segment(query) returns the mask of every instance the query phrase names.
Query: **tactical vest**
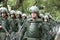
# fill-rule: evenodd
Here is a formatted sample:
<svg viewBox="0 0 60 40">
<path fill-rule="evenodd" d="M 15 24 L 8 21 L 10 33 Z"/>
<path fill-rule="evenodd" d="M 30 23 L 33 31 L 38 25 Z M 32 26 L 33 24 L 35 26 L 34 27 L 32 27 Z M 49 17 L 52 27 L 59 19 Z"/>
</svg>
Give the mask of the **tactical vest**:
<svg viewBox="0 0 60 40">
<path fill-rule="evenodd" d="M 31 26 L 27 27 L 27 37 L 36 38 L 40 38 L 41 34 L 40 29 L 41 31 L 41 27 L 42 21 L 30 21 L 30 23 L 29 21 L 30 25 Z"/>
</svg>

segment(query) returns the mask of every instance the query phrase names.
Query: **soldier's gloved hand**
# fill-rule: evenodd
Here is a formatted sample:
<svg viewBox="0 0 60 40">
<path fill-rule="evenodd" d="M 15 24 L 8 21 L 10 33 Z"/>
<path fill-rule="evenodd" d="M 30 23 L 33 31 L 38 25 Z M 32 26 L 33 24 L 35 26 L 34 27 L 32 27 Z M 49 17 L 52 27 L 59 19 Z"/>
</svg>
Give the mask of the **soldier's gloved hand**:
<svg viewBox="0 0 60 40">
<path fill-rule="evenodd" d="M 7 31 L 6 36 L 10 36 L 10 35 Z"/>
</svg>

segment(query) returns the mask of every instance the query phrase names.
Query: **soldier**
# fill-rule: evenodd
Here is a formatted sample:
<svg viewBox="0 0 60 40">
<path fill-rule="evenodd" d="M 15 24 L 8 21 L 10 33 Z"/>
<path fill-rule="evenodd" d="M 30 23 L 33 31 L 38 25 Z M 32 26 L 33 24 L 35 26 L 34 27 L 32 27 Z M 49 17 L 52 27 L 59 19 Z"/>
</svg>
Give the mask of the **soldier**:
<svg viewBox="0 0 60 40">
<path fill-rule="evenodd" d="M 21 40 L 23 38 L 19 35 L 22 35 L 22 32 L 20 31 L 21 27 L 23 24 L 22 13 L 21 11 L 17 11 L 17 15 L 15 16 L 17 16 L 17 20 L 19 29 L 17 35 L 18 35 L 17 40 Z"/>
<path fill-rule="evenodd" d="M 15 12 L 18 13 L 16 15 L 17 19 L 23 18 L 22 17 L 22 12 L 20 11 Z"/>
<path fill-rule="evenodd" d="M 6 37 L 9 38 L 8 35 L 9 37 L 9 31 L 10 27 L 9 26 L 9 22 L 7 18 L 8 17 L 7 12 L 7 10 L 4 6 L 1 10 L 1 15 L 2 13 L 1 17 L 2 15 L 0 22 L 1 20 L 0 25 L 0 40 L 6 40 Z"/>
<path fill-rule="evenodd" d="M 52 34 L 51 35 L 51 39 L 49 40 L 54 40 L 55 36 L 57 32 L 58 27 L 57 26 L 56 27 L 57 23 L 52 17 L 49 13 L 45 13 L 45 16 L 46 14 L 49 18 L 49 22 L 51 26 L 51 30 Z"/>
<path fill-rule="evenodd" d="M 17 15 L 16 15 L 18 23 L 18 24 L 22 26 L 23 22 L 22 17 L 22 12 L 21 11 L 17 11 Z"/>
<path fill-rule="evenodd" d="M 42 40 L 50 40 L 51 38 L 51 33 L 52 35 L 51 31 L 52 27 L 51 29 L 51 25 L 49 21 L 49 17 L 46 15 L 45 14 L 43 21 L 44 19 L 43 25 L 42 29 L 43 27 L 42 35 L 43 33 Z"/>
<path fill-rule="evenodd" d="M 45 13 L 45 16 L 46 14 L 49 18 L 50 23 L 54 26 L 52 27 L 56 26 L 56 20 L 49 14 L 51 13 Z"/>
<path fill-rule="evenodd" d="M 10 24 L 10 30 L 11 36 L 11 40 L 16 40 L 16 35 L 18 31 L 18 25 L 15 14 L 16 12 L 13 10 L 11 10 L 10 13 L 10 22 L 9 20 Z"/>
<path fill-rule="evenodd" d="M 41 30 L 42 26 L 42 19 L 40 19 L 39 14 L 39 8 L 35 6 L 32 6 L 29 10 L 31 14 L 31 17 L 33 18 L 26 20 L 28 21 L 25 31 L 26 29 L 25 35 L 24 39 L 25 38 L 24 40 L 41 40 L 41 32 L 42 28 Z M 26 23 L 25 22 L 25 24 L 26 24 Z"/>
</svg>

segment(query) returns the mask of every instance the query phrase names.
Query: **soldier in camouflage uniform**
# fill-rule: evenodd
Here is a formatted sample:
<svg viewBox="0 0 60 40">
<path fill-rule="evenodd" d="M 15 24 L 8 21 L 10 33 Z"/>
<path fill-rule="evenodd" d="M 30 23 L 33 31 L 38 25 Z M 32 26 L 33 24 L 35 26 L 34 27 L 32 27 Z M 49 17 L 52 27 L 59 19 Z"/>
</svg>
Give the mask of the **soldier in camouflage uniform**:
<svg viewBox="0 0 60 40">
<path fill-rule="evenodd" d="M 16 18 L 17 16 L 17 18 L 18 23 L 21 27 L 23 23 L 22 15 L 22 12 L 21 11 L 17 11 Z"/>
<path fill-rule="evenodd" d="M 40 40 L 50 40 L 51 38 L 51 32 L 50 32 L 52 28 L 51 29 L 51 25 L 49 21 L 49 17 L 46 15 L 45 15 L 43 20 L 44 22 L 43 21 L 43 25 L 42 29 L 43 27 L 42 32 L 42 39 Z"/>
<path fill-rule="evenodd" d="M 22 33 L 21 30 L 20 32 L 21 27 L 23 24 L 22 13 L 21 11 L 17 11 L 16 17 L 17 17 L 16 21 L 17 19 L 19 29 L 17 35 L 18 35 L 17 40 L 22 40 L 22 35 L 21 37 Z"/>
<path fill-rule="evenodd" d="M 0 40 L 7 40 L 5 39 L 9 37 L 6 37 L 9 35 L 9 31 L 10 27 L 9 26 L 9 22 L 7 18 L 8 14 L 7 16 L 7 9 L 4 7 L 2 7 L 1 12 L 2 15 L 0 16 L 2 16 L 0 22 L 1 20 L 0 25 Z"/>
<path fill-rule="evenodd" d="M 10 20 L 9 21 L 10 25 L 10 29 L 11 37 L 10 36 L 11 40 L 16 40 L 16 35 L 18 31 L 18 25 L 15 14 L 16 12 L 13 10 L 11 10 L 10 13 Z"/>
<path fill-rule="evenodd" d="M 42 26 L 42 20 L 39 16 L 39 11 L 38 7 L 34 6 L 32 6 L 29 10 L 31 14 L 31 16 L 32 18 L 27 20 L 27 22 L 28 22 L 25 30 L 26 30 L 25 35 L 24 39 L 25 38 L 24 40 L 41 40 L 41 32 L 42 28 L 41 30 Z"/>
<path fill-rule="evenodd" d="M 49 14 L 51 13 L 45 13 L 45 16 L 46 14 L 49 18 L 49 22 L 54 26 L 52 27 L 56 26 L 56 22 L 54 18 Z"/>
<path fill-rule="evenodd" d="M 51 32 L 52 32 L 50 40 L 54 40 L 55 36 L 57 32 L 58 28 L 56 25 L 57 25 L 57 23 L 52 17 L 49 13 L 45 13 L 45 16 L 46 14 L 49 18 L 49 22 L 51 26 Z"/>
<path fill-rule="evenodd" d="M 48 13 L 45 14 L 48 15 L 50 24 L 52 29 L 51 33 L 52 32 L 51 36 L 51 39 L 49 40 L 54 40 L 55 36 L 56 35 L 59 28 L 57 21 Z"/>
</svg>

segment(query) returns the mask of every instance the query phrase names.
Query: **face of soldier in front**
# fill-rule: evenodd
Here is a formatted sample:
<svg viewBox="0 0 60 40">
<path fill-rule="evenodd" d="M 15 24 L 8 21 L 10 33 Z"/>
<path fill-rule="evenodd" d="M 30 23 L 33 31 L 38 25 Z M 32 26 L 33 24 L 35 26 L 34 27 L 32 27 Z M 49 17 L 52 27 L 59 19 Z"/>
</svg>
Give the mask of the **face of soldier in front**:
<svg viewBox="0 0 60 40">
<path fill-rule="evenodd" d="M 14 18 L 16 16 L 13 14 L 11 14 L 11 18 Z"/>
<path fill-rule="evenodd" d="M 6 17 L 6 13 L 2 13 L 2 17 L 5 18 Z"/>
<path fill-rule="evenodd" d="M 37 14 L 35 13 L 31 13 L 32 18 L 36 18 L 37 16 Z"/>
</svg>

